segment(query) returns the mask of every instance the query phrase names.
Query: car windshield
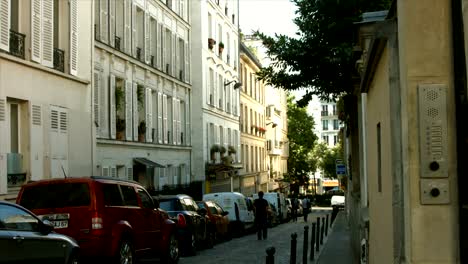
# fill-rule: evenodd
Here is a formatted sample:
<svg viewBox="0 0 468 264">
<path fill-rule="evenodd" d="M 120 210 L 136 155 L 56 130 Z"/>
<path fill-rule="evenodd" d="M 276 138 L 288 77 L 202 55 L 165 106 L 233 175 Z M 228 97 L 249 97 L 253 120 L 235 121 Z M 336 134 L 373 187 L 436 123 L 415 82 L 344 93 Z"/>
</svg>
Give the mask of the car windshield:
<svg viewBox="0 0 468 264">
<path fill-rule="evenodd" d="M 90 196 L 88 183 L 60 183 L 58 184 L 51 184 L 34 186 L 34 187 L 25 188 L 21 198 L 20 204 L 26 208 L 30 209 L 53 208 L 88 206 L 90 205 Z"/>
<path fill-rule="evenodd" d="M 172 199 L 168 200 L 160 200 L 160 208 L 166 211 L 181 211 L 182 209 L 182 207 L 178 199 Z"/>
</svg>

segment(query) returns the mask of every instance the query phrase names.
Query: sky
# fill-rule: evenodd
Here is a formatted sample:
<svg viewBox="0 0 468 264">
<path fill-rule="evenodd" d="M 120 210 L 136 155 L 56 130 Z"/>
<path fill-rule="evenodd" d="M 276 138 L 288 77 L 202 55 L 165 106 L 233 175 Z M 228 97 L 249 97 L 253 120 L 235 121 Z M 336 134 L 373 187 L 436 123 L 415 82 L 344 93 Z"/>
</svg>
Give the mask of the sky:
<svg viewBox="0 0 468 264">
<path fill-rule="evenodd" d="M 255 30 L 260 29 L 260 31 L 268 35 L 272 36 L 276 33 L 287 35 L 292 37 L 298 29 L 292 20 L 295 18 L 295 14 L 296 6 L 289 0 L 239 0 L 240 10 L 240 14 L 239 16 L 241 29 L 244 34 L 249 35 Z"/>
</svg>

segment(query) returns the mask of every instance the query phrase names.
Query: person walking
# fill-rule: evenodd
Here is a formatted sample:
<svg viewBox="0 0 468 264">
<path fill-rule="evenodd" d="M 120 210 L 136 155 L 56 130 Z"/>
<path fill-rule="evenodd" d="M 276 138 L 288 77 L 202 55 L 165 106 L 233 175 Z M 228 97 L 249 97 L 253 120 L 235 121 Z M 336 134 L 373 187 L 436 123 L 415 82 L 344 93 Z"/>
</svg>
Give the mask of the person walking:
<svg viewBox="0 0 468 264">
<path fill-rule="evenodd" d="M 297 215 L 299 206 L 299 202 L 297 198 L 292 198 L 292 213 L 291 211 L 292 216 L 292 220 L 293 222 L 297 222 Z"/>
<path fill-rule="evenodd" d="M 263 198 L 264 194 L 263 191 L 259 191 L 258 194 L 258 198 L 254 200 L 253 206 L 254 204 L 255 218 L 255 223 L 257 231 L 257 236 L 258 240 L 267 239 L 267 217 L 268 202 L 264 199 Z"/>
<path fill-rule="evenodd" d="M 302 201 L 303 210 L 304 222 L 307 222 L 307 218 L 309 213 L 310 205 L 310 201 L 307 196 L 304 196 L 304 197 Z"/>
</svg>

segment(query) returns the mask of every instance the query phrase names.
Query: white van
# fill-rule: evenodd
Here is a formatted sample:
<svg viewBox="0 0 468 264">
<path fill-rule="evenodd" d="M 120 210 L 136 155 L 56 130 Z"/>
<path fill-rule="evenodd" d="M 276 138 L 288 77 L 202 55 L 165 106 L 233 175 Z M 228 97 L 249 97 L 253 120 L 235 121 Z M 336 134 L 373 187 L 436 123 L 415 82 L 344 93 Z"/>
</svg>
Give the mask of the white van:
<svg viewBox="0 0 468 264">
<path fill-rule="evenodd" d="M 276 207 L 277 211 L 277 216 L 280 223 L 285 222 L 288 220 L 288 213 L 287 215 L 288 207 L 286 201 L 286 199 L 283 193 L 271 192 L 267 192 L 269 193 L 264 193 L 264 197 L 263 198 L 268 201 Z M 258 194 L 253 194 L 253 198 L 256 199 L 258 198 Z"/>
<path fill-rule="evenodd" d="M 246 202 L 246 198 L 243 194 L 236 192 L 220 192 L 218 193 L 208 193 L 203 196 L 203 200 L 205 201 L 209 200 L 217 202 L 224 210 L 229 212 L 228 216 L 230 223 L 230 229 L 233 234 L 241 234 L 248 230 L 252 229 L 254 226 L 254 213 L 251 204 Z"/>
</svg>

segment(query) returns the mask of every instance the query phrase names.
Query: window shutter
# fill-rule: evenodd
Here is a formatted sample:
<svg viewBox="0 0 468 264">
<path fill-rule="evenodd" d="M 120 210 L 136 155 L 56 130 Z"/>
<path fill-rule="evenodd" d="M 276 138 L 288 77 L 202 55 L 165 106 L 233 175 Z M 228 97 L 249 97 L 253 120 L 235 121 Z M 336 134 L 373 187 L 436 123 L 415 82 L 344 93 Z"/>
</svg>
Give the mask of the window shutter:
<svg viewBox="0 0 468 264">
<path fill-rule="evenodd" d="M 8 130 L 6 129 L 10 129 L 10 126 L 7 126 L 6 103 L 6 98 L 0 96 L 0 135 L 6 135 Z M 5 136 L 0 136 L 0 168 L 7 168 L 7 140 Z M 7 194 L 7 173 L 5 169 L 0 169 L 0 194 Z"/>
<path fill-rule="evenodd" d="M 215 136 L 216 144 L 219 145 L 220 145 L 220 139 L 219 126 L 217 125 L 215 125 Z"/>
<path fill-rule="evenodd" d="M 206 84 L 207 91 L 206 92 L 207 98 L 206 96 L 207 104 L 209 105 L 211 104 L 211 100 L 210 99 L 213 95 L 211 93 L 211 72 L 212 72 L 210 68 L 208 68 L 208 70 L 206 72 L 206 76 L 207 76 L 205 80 Z"/>
<path fill-rule="evenodd" d="M 132 12 L 131 10 L 132 4 L 132 0 L 125 0 L 124 5 L 125 3 L 124 12 L 124 22 L 125 26 L 124 33 L 125 53 L 132 54 L 131 39 L 131 22 L 132 24 L 131 17 Z"/>
<path fill-rule="evenodd" d="M 31 59 L 37 63 L 41 63 L 41 53 L 42 49 L 41 45 L 42 39 L 41 40 L 42 27 L 41 0 L 31 0 L 31 55 Z"/>
<path fill-rule="evenodd" d="M 43 178 L 44 164 L 43 165 L 44 159 L 44 141 L 43 120 L 42 109 L 40 105 L 31 104 L 30 114 L 31 120 L 30 146 L 31 158 L 31 180 L 39 180 Z"/>
<path fill-rule="evenodd" d="M 133 180 L 133 167 L 127 167 L 127 179 L 129 180 Z"/>
<path fill-rule="evenodd" d="M 174 54 L 175 54 L 174 66 L 175 72 L 174 70 L 174 75 L 178 80 L 183 81 L 183 76 L 180 76 L 180 70 L 182 70 L 182 65 L 180 65 L 180 56 L 184 55 L 182 54 L 181 54 L 179 45 L 180 45 L 177 35 L 174 35 L 175 49 L 173 53 Z"/>
<path fill-rule="evenodd" d="M 181 101 L 179 100 L 177 100 L 176 108 L 177 110 L 177 144 L 180 145 L 181 143 L 181 139 L 182 135 L 181 130 Z"/>
<path fill-rule="evenodd" d="M 224 133 L 224 138 L 223 136 L 224 140 L 224 146 L 226 149 L 227 151 L 228 149 L 228 140 L 229 142 L 228 135 L 228 128 L 225 127 L 223 131 Z"/>
<path fill-rule="evenodd" d="M 167 144 L 168 142 L 168 134 L 167 117 L 167 95 L 163 94 L 162 96 L 163 104 L 163 135 L 164 143 Z"/>
<path fill-rule="evenodd" d="M 110 175 L 110 168 L 108 167 L 102 167 L 102 176 L 109 177 Z"/>
<path fill-rule="evenodd" d="M 78 54 L 78 34 L 77 3 L 78 0 L 70 0 L 70 74 L 76 76 L 77 76 L 77 70 L 78 64 L 77 66 Z"/>
<path fill-rule="evenodd" d="M 184 79 L 186 83 L 189 83 L 190 81 L 190 77 L 189 79 L 190 73 L 190 58 L 191 54 L 189 48 L 190 50 L 190 48 L 187 41 L 185 41 L 184 44 L 185 51 L 184 55 L 185 55 L 184 59 L 185 63 L 184 72 Z"/>
<path fill-rule="evenodd" d="M 11 4 L 10 0 L 0 0 L 0 49 L 9 52 L 10 26 L 10 8 Z"/>
<path fill-rule="evenodd" d="M 211 132 L 211 127 L 212 123 L 206 123 L 207 129 L 207 160 L 211 160 L 211 148 L 213 144 L 213 140 L 212 138 L 213 136 Z"/>
<path fill-rule="evenodd" d="M 238 130 L 236 130 L 235 133 L 235 142 L 237 143 L 236 156 L 237 162 L 240 162 L 240 157 L 241 153 L 240 152 L 241 148 L 240 143 L 240 134 Z"/>
<path fill-rule="evenodd" d="M 54 16 L 53 7 L 53 0 L 42 0 L 42 59 L 41 64 L 47 67 L 53 67 L 53 20 Z"/>
<path fill-rule="evenodd" d="M 116 167 L 111 167 L 110 170 L 110 176 L 114 178 L 118 177 L 117 176 L 117 171 Z"/>
<path fill-rule="evenodd" d="M 214 86 L 212 90 L 213 90 L 213 106 L 217 107 L 218 105 L 219 100 L 218 99 L 218 74 L 214 72 L 214 82 L 211 84 Z"/>
<path fill-rule="evenodd" d="M 102 74 L 99 74 L 100 78 L 99 88 L 99 101 L 100 121 L 99 125 L 100 129 L 100 136 L 102 137 L 109 138 L 109 113 L 110 115 L 109 107 L 110 103 L 109 102 L 109 88 L 110 88 L 107 84 L 107 79 L 102 77 Z"/>
<path fill-rule="evenodd" d="M 171 61 L 171 67 L 170 65 L 171 71 L 171 75 L 177 77 L 176 66 L 176 55 L 177 51 L 176 46 L 176 36 L 175 34 L 171 34 L 171 44 L 172 48 Z"/>
<path fill-rule="evenodd" d="M 146 88 L 145 98 L 146 122 L 146 141 L 148 142 L 152 142 L 153 137 L 152 136 L 153 129 L 152 118 L 152 111 L 153 107 L 152 106 L 152 89 L 150 88 Z"/>
<path fill-rule="evenodd" d="M 126 125 L 125 130 L 126 136 L 126 140 L 131 141 L 133 138 L 132 122 L 133 116 L 132 103 L 133 99 L 132 97 L 133 93 L 132 86 L 132 82 L 128 80 L 126 80 L 125 85 L 125 121 Z"/>
<path fill-rule="evenodd" d="M 191 145 L 191 125 L 190 120 L 191 122 L 190 109 L 190 103 L 189 98 L 190 100 L 189 94 L 186 95 L 185 106 L 185 115 L 186 125 L 185 132 L 186 130 L 185 137 L 185 144 L 187 145 Z"/>
<path fill-rule="evenodd" d="M 163 46 L 162 41 L 163 43 L 162 36 L 163 26 L 159 23 L 157 23 L 157 30 L 156 35 L 157 33 L 157 40 L 156 38 L 157 44 L 155 45 L 157 50 L 156 49 L 157 63 L 156 61 L 157 68 L 161 70 L 162 68 L 163 59 L 162 58 L 162 48 Z"/>
<path fill-rule="evenodd" d="M 110 130 L 111 138 L 114 139 L 116 138 L 116 111 L 115 92 L 115 87 L 116 79 L 114 75 L 110 75 L 110 92 L 109 96 L 110 106 L 110 120 L 111 118 L 110 125 Z"/>
<path fill-rule="evenodd" d="M 172 100 L 172 140 L 174 145 L 178 144 L 177 143 L 177 106 L 176 108 L 177 103 L 177 99 L 173 97 Z"/>
<path fill-rule="evenodd" d="M 139 122 L 138 103 L 138 84 L 135 82 L 133 82 L 133 125 L 133 137 L 134 141 L 138 141 L 138 128 Z"/>
<path fill-rule="evenodd" d="M 136 56 L 136 40 L 137 36 L 136 31 L 136 4 L 131 3 L 131 27 L 132 31 L 131 42 L 131 53 L 135 58 Z"/>
<path fill-rule="evenodd" d="M 100 0 L 100 40 L 105 43 L 106 43 L 107 45 L 109 36 L 108 32 L 109 26 L 108 22 L 109 22 L 108 14 L 108 10 L 109 0 Z"/>
<path fill-rule="evenodd" d="M 101 124 L 102 122 L 100 118 L 101 117 L 100 112 L 100 92 L 101 76 L 99 71 L 95 70 L 94 69 L 93 78 L 93 107 L 94 122 L 96 126 L 96 133 L 97 135 L 101 135 Z"/>
<path fill-rule="evenodd" d="M 110 0 L 109 3 L 109 42 L 112 47 L 115 47 L 115 41 L 116 23 L 115 17 L 116 9 L 116 1 L 114 0 Z"/>
<path fill-rule="evenodd" d="M 161 39 L 162 47 L 161 52 L 162 56 L 161 69 L 163 72 L 166 72 L 166 65 L 168 62 L 168 58 L 166 58 L 166 51 L 168 47 L 166 47 L 166 37 L 169 37 L 167 36 L 166 35 L 166 28 L 163 26 L 161 26 Z"/>
<path fill-rule="evenodd" d="M 68 155 L 69 157 L 68 150 L 68 141 L 69 139 L 68 134 L 69 136 L 68 129 L 69 125 L 68 114 L 68 110 L 63 108 L 61 108 L 59 114 L 60 119 L 59 136 L 60 149 L 61 165 L 62 173 L 64 173 L 68 176 Z"/>
<path fill-rule="evenodd" d="M 162 120 L 163 112 L 162 99 L 162 95 L 159 91 L 158 94 L 158 109 L 157 113 L 158 117 L 158 143 L 162 143 L 163 141 L 163 124 Z"/>
<path fill-rule="evenodd" d="M 151 59 L 150 57 L 151 55 L 150 33 L 150 17 L 148 13 L 146 12 L 145 11 L 144 22 L 144 32 L 145 36 L 144 37 L 145 41 L 144 43 L 146 63 L 149 64 Z"/>
</svg>

